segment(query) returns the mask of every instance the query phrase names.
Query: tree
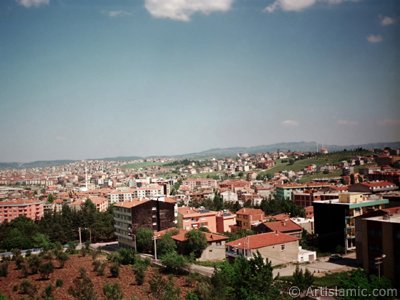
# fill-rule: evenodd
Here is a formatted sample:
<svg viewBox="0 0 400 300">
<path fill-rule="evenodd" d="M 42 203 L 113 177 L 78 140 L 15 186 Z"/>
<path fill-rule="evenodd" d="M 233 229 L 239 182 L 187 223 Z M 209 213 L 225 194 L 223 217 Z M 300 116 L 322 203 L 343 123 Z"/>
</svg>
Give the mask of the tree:
<svg viewBox="0 0 400 300">
<path fill-rule="evenodd" d="M 103 287 L 103 293 L 106 299 L 109 300 L 122 300 L 123 298 L 123 294 L 120 285 L 117 283 L 113 284 L 105 284 Z"/>
<path fill-rule="evenodd" d="M 0 262 L 0 277 L 6 277 L 8 276 L 8 272 L 9 262 L 7 261 L 2 261 L 4 262 Z"/>
<path fill-rule="evenodd" d="M 135 254 L 136 256 L 134 249 L 128 248 L 121 248 L 117 250 L 120 257 L 120 261 L 119 262 L 123 265 L 134 264 L 135 262 Z"/>
<path fill-rule="evenodd" d="M 296 265 L 296 268 L 293 274 L 293 284 L 303 291 L 308 289 L 313 283 L 314 281 L 314 277 L 310 271 L 306 268 L 306 269 L 303 273 L 303 269 L 300 268 L 299 265 Z"/>
<path fill-rule="evenodd" d="M 54 194 L 49 194 L 47 198 L 47 200 L 49 203 L 53 203 L 55 199 L 56 198 L 52 195 Z"/>
<path fill-rule="evenodd" d="M 50 275 L 54 270 L 54 267 L 51 261 L 49 261 L 49 262 L 41 264 L 39 267 L 39 272 L 41 276 L 42 279 L 48 279 Z"/>
<path fill-rule="evenodd" d="M 272 273 L 272 267 L 270 262 L 265 262 L 261 255 L 257 253 L 249 260 L 242 256 L 237 257 L 233 263 L 226 262 L 217 267 L 211 279 L 212 288 L 211 289 L 213 299 L 232 299 L 236 300 L 243 299 L 279 299 L 279 290 L 274 281 Z"/>
<path fill-rule="evenodd" d="M 168 253 L 161 257 L 161 261 L 164 266 L 166 271 L 172 273 L 176 274 L 180 274 L 183 273 L 187 265 L 187 262 L 184 256 L 177 254 L 176 250 Z"/>
<path fill-rule="evenodd" d="M 195 257 L 198 258 L 200 257 L 204 249 L 207 248 L 207 241 L 206 237 L 204 233 L 198 230 L 191 230 L 185 234 L 186 241 L 184 243 L 184 251 L 186 255 L 189 255 L 190 253 L 194 253 Z"/>
<path fill-rule="evenodd" d="M 221 195 L 219 194 L 221 193 L 216 193 L 214 194 L 213 203 L 213 209 L 218 211 L 223 209 L 224 207 L 223 199 Z"/>
<path fill-rule="evenodd" d="M 157 252 L 160 257 L 166 254 L 176 250 L 177 247 L 175 242 L 172 238 L 173 233 L 165 233 L 161 238 L 157 240 Z"/>
<path fill-rule="evenodd" d="M 137 230 L 136 237 L 137 247 L 139 252 L 151 253 L 153 246 L 153 240 L 152 242 L 153 234 L 153 230 L 149 228 L 146 228 L 142 227 Z"/>
<path fill-rule="evenodd" d="M 73 285 L 69 288 L 68 293 L 76 299 L 79 300 L 96 300 L 97 298 L 94 288 L 94 286 L 92 282 L 88 276 L 85 269 L 81 268 L 79 271 L 80 275 L 73 280 Z"/>
<path fill-rule="evenodd" d="M 142 285 L 144 283 L 145 275 L 146 270 L 150 263 L 150 261 L 148 260 L 143 260 L 139 258 L 140 259 L 137 259 L 134 265 L 133 269 L 135 276 L 136 282 L 138 285 Z"/>
</svg>

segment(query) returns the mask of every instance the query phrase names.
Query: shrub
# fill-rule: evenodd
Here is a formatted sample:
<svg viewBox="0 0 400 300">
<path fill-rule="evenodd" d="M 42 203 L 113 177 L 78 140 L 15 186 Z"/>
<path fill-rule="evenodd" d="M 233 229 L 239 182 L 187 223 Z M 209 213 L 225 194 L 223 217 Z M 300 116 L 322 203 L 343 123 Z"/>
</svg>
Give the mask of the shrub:
<svg viewBox="0 0 400 300">
<path fill-rule="evenodd" d="M 4 261 L 0 263 L 0 277 L 7 277 L 8 273 L 9 262 L 8 261 Z"/>
<path fill-rule="evenodd" d="M 104 274 L 104 272 L 106 264 L 105 262 L 102 262 L 98 260 L 94 261 L 93 260 L 92 266 L 93 264 L 93 271 L 95 271 L 96 272 L 98 276 L 103 276 Z"/>
<path fill-rule="evenodd" d="M 110 273 L 112 277 L 117 278 L 119 275 L 119 267 L 120 267 L 118 263 L 113 263 L 110 267 Z"/>
<path fill-rule="evenodd" d="M 53 290 L 54 290 L 52 285 L 50 284 L 48 285 L 47 285 L 43 292 L 42 298 L 45 299 L 53 299 Z"/>
<path fill-rule="evenodd" d="M 108 284 L 104 285 L 103 289 L 103 293 L 106 299 L 109 300 L 121 300 L 123 299 L 123 295 L 120 287 L 118 283 L 114 283 L 116 284 Z"/>
<path fill-rule="evenodd" d="M 33 255 L 28 258 L 28 264 L 32 274 L 37 274 L 38 272 L 38 270 L 42 260 L 39 256 L 35 255 Z"/>
<path fill-rule="evenodd" d="M 133 249 L 127 248 L 120 248 L 118 251 L 120 261 L 118 262 L 121 263 L 123 265 L 134 264 L 135 262 L 135 252 Z"/>
<path fill-rule="evenodd" d="M 56 254 L 56 258 L 59 262 L 59 267 L 60 269 L 64 267 L 65 263 L 69 258 L 68 254 L 62 251 L 57 251 Z"/>
<path fill-rule="evenodd" d="M 152 294 L 155 299 L 164 300 L 175 300 L 179 299 L 180 293 L 181 292 L 179 288 L 175 288 L 175 285 L 171 277 L 167 280 L 163 278 L 160 274 L 157 274 L 153 275 L 150 281 L 150 293 Z"/>
<path fill-rule="evenodd" d="M 174 251 L 163 256 L 161 259 L 162 264 L 165 266 L 165 270 L 168 272 L 176 274 L 180 274 L 185 272 L 185 267 L 187 266 L 187 262 L 184 256 L 178 254 Z"/>
<path fill-rule="evenodd" d="M 15 257 L 15 260 L 16 266 L 18 270 L 21 270 L 23 263 L 24 265 L 25 260 L 23 256 L 21 255 L 19 255 Z"/>
<path fill-rule="evenodd" d="M 57 279 L 55 282 L 55 286 L 58 288 L 62 287 L 63 285 L 63 280 L 61 279 Z"/>
<path fill-rule="evenodd" d="M 39 272 L 41 276 L 42 279 L 48 279 L 50 275 L 54 270 L 54 267 L 51 261 L 49 261 L 49 262 L 41 264 L 39 267 Z"/>
<path fill-rule="evenodd" d="M 80 275 L 73 280 L 73 285 L 69 288 L 68 293 L 76 299 L 79 300 L 96 300 L 97 296 L 95 292 L 93 283 L 87 275 L 86 270 L 83 268 L 79 269 Z"/>
<path fill-rule="evenodd" d="M 19 288 L 19 292 L 22 294 L 26 294 L 32 297 L 36 294 L 37 290 L 36 286 L 34 286 L 31 282 L 27 280 L 23 280 L 20 285 Z"/>
</svg>

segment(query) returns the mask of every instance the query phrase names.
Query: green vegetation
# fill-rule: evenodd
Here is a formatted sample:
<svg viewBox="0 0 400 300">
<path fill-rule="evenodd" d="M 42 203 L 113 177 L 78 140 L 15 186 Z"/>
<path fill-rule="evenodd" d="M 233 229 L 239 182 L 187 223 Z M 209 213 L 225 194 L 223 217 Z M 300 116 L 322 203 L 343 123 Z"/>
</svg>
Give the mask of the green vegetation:
<svg viewBox="0 0 400 300">
<path fill-rule="evenodd" d="M 136 283 L 139 285 L 143 285 L 145 277 L 145 273 L 147 269 L 150 264 L 150 260 L 148 259 L 143 260 L 139 258 L 138 258 L 135 263 L 133 269 L 135 275 Z"/>
<path fill-rule="evenodd" d="M 137 162 L 129 164 L 124 165 L 120 168 L 125 169 L 137 169 L 149 167 L 158 166 L 162 166 L 167 164 L 167 162 L 151 161 L 140 161 L 142 162 Z"/>
<path fill-rule="evenodd" d="M 259 208 L 263 210 L 264 211 L 266 215 L 272 215 L 276 214 L 285 213 L 290 214 L 292 217 L 297 216 L 301 217 L 305 217 L 305 211 L 303 207 L 298 206 L 295 204 L 290 200 L 277 200 L 273 199 L 271 200 L 262 200 L 262 201 Z"/>
<path fill-rule="evenodd" d="M 68 293 L 75 299 L 80 300 L 95 300 L 97 299 L 97 295 L 96 295 L 93 283 L 89 277 L 88 276 L 85 269 L 81 268 L 79 271 L 80 275 L 73 280 L 73 285 L 68 289 Z"/>
<path fill-rule="evenodd" d="M 175 242 L 172 238 L 172 235 L 177 234 L 174 232 L 169 232 L 165 234 L 161 237 L 161 238 L 157 240 L 157 252 L 160 257 L 161 257 L 166 254 L 171 252 L 176 251 L 177 247 Z"/>
<path fill-rule="evenodd" d="M 169 273 L 178 274 L 180 274 L 185 273 L 185 269 L 187 266 L 187 260 L 184 256 L 180 255 L 175 251 L 171 251 L 173 252 L 168 253 L 161 257 L 161 261 L 164 266 L 165 271 Z"/>
<path fill-rule="evenodd" d="M 107 300 L 122 300 L 123 298 L 123 294 L 120 285 L 117 283 L 113 284 L 108 284 L 104 285 L 103 289 L 103 293 L 106 299 Z"/>
<path fill-rule="evenodd" d="M 301 292 L 311 287 L 314 281 L 314 277 L 311 272 L 307 269 L 303 272 L 303 269 L 299 268 L 299 265 L 297 265 L 295 270 L 293 274 L 293 279 L 292 283 L 296 286 L 300 288 Z"/>
<path fill-rule="evenodd" d="M 186 255 L 192 255 L 196 258 L 200 257 L 204 249 L 207 248 L 207 240 L 205 235 L 202 231 L 198 230 L 191 230 L 185 234 L 186 241 L 184 242 L 184 246 L 183 253 Z"/>
<path fill-rule="evenodd" d="M 370 152 L 365 150 L 359 149 L 360 150 L 348 151 L 344 151 L 334 152 L 327 154 L 319 154 L 308 158 L 300 159 L 293 161 L 286 160 L 288 161 L 277 160 L 275 166 L 263 172 L 259 173 L 260 177 L 265 176 L 268 174 L 272 174 L 284 171 L 290 171 L 288 170 L 297 171 L 301 171 L 306 167 L 313 164 L 320 166 L 329 164 L 330 165 L 334 165 L 339 163 L 344 160 L 348 160 L 357 156 L 367 156 L 373 154 Z M 322 174 L 318 177 L 326 177 L 325 174 L 320 173 Z"/>
<path fill-rule="evenodd" d="M 152 277 L 150 281 L 150 292 L 154 299 L 163 300 L 178 300 L 181 292 L 179 288 L 175 286 L 173 279 L 169 276 L 168 280 L 162 277 L 160 274 L 156 273 Z"/>
<path fill-rule="evenodd" d="M 13 220 L 9 223 L 0 224 L 0 248 L 10 250 L 14 248 L 21 249 L 27 249 L 35 247 L 39 247 L 45 250 L 54 249 L 56 241 L 62 244 L 78 239 L 78 227 L 91 229 L 92 237 L 92 242 L 99 242 L 115 240 L 114 232 L 112 206 L 105 212 L 98 212 L 94 204 L 89 200 L 87 200 L 80 211 L 74 211 L 66 205 L 64 205 L 61 212 L 46 213 L 42 219 L 36 222 L 24 217 L 19 217 Z M 89 240 L 89 230 L 82 230 L 82 240 Z"/>
<path fill-rule="evenodd" d="M 137 230 L 136 237 L 137 247 L 139 252 L 151 253 L 153 249 L 153 230 L 149 228 L 146 228 L 142 227 Z"/>
</svg>

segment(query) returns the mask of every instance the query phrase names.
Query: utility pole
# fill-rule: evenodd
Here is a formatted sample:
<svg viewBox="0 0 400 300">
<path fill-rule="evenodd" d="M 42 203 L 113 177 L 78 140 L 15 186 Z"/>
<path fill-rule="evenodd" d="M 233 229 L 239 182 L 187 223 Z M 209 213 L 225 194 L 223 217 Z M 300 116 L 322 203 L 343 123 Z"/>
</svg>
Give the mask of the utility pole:
<svg viewBox="0 0 400 300">
<path fill-rule="evenodd" d="M 82 247 L 82 242 L 81 231 L 81 227 L 78 227 L 79 235 L 79 243 L 81 249 Z"/>
<path fill-rule="evenodd" d="M 382 256 L 377 257 L 374 259 L 375 263 L 375 265 L 378 269 L 378 278 L 382 277 L 381 276 L 381 266 L 383 263 L 383 259 L 387 256 L 384 254 L 380 255 Z"/>
<path fill-rule="evenodd" d="M 156 242 L 157 238 L 155 236 L 153 237 L 154 243 L 154 257 L 157 262 L 157 247 Z"/>
</svg>

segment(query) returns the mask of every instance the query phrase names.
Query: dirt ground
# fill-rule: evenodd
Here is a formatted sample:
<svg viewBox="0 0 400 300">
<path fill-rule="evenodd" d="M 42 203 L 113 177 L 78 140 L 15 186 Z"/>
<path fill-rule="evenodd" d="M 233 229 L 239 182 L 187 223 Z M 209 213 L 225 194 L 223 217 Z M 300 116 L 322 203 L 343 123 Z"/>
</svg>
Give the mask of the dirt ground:
<svg viewBox="0 0 400 300">
<path fill-rule="evenodd" d="M 151 267 L 147 268 L 144 284 L 140 286 L 136 284 L 133 270 L 131 265 L 120 266 L 119 278 L 111 278 L 108 266 L 105 269 L 103 276 L 99 276 L 93 271 L 92 260 L 91 256 L 82 257 L 78 255 L 72 255 L 66 262 L 64 268 L 58 269 L 58 261 L 53 261 L 55 268 L 53 272 L 48 280 L 41 279 L 39 274 L 31 275 L 24 279 L 20 270 L 17 270 L 14 262 L 10 262 L 8 269 L 8 277 L 0 277 L 0 293 L 7 297 L 11 297 L 12 300 L 16 299 L 27 298 L 27 295 L 18 294 L 18 291 L 13 291 L 13 286 L 18 286 L 25 279 L 29 280 L 38 290 L 37 295 L 41 295 L 46 287 L 50 284 L 54 287 L 53 295 L 55 299 L 65 300 L 74 298 L 68 294 L 68 289 L 73 285 L 73 281 L 79 274 L 79 269 L 82 267 L 86 269 L 88 275 L 93 282 L 98 299 L 105 299 L 103 292 L 103 286 L 106 284 L 118 283 L 123 291 L 124 299 L 130 299 L 134 296 L 141 300 L 154 299 L 149 293 L 150 289 L 149 284 L 152 275 L 157 272 L 161 272 L 157 268 Z M 186 294 L 192 289 L 187 283 L 185 276 L 173 276 L 174 286 L 181 288 L 181 299 L 185 299 Z M 61 288 L 55 288 L 55 283 L 57 279 L 60 279 L 64 282 Z M 162 277 L 168 277 L 164 273 Z"/>
</svg>

